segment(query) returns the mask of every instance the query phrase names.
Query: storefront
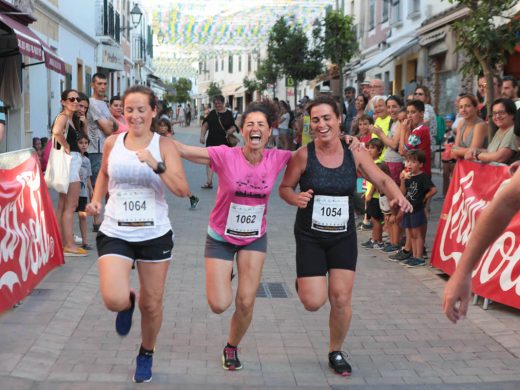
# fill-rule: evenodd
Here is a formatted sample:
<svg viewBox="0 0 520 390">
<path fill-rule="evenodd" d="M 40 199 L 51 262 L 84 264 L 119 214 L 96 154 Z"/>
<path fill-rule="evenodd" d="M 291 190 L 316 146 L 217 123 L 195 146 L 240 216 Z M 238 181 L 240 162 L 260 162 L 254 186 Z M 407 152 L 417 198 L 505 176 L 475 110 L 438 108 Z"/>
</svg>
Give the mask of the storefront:
<svg viewBox="0 0 520 390">
<path fill-rule="evenodd" d="M 31 105 L 30 92 L 32 80 L 40 82 L 44 79 L 47 87 L 51 72 L 62 77 L 65 73 L 65 62 L 27 26 L 35 21 L 33 17 L 20 11 L 8 3 L 0 0 L 0 98 L 5 103 L 7 118 L 5 139 L 0 145 L 0 152 L 16 150 L 32 145 L 32 127 L 30 117 Z M 7 16 L 1 12 L 8 13 L 12 16 Z"/>
<path fill-rule="evenodd" d="M 108 80 L 108 86 L 106 94 L 109 97 L 120 91 L 125 89 L 121 87 L 121 80 L 118 79 L 120 71 L 125 71 L 125 57 L 122 48 L 118 46 L 113 46 L 103 43 L 98 46 L 98 56 L 97 71 L 106 75 Z"/>
</svg>

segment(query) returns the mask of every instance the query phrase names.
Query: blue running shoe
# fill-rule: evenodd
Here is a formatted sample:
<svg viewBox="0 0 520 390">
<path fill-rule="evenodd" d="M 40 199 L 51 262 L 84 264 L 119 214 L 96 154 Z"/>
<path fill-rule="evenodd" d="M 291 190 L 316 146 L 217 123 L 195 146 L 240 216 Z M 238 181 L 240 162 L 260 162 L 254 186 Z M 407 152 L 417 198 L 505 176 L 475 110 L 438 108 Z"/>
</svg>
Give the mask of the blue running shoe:
<svg viewBox="0 0 520 390">
<path fill-rule="evenodd" d="M 133 313 L 135 306 L 135 292 L 131 290 L 130 293 L 131 308 L 127 309 L 117 313 L 115 328 L 116 326 L 116 332 L 121 336 L 126 336 L 129 332 L 131 328 L 132 324 L 132 319 Z"/>
<path fill-rule="evenodd" d="M 137 383 L 150 382 L 152 379 L 152 374 L 153 354 L 139 354 L 136 359 L 136 368 L 135 373 L 133 378 L 133 382 Z"/>
</svg>

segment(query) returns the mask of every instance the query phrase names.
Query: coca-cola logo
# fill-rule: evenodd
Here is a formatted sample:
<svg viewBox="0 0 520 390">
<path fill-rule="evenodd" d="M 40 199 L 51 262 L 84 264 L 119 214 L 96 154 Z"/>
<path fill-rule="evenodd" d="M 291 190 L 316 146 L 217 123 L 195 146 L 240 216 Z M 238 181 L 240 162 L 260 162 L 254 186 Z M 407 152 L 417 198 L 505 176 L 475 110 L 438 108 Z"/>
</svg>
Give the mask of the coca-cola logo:
<svg viewBox="0 0 520 390">
<path fill-rule="evenodd" d="M 35 165 L 36 169 L 22 172 L 16 176 L 16 181 L 21 185 L 10 187 L 11 191 L 0 192 L 0 228 L 2 235 L 0 242 L 0 289 L 6 285 L 12 293 L 15 284 L 21 284 L 26 281 L 31 273 L 37 275 L 40 269 L 47 264 L 54 255 L 55 243 L 54 237 L 47 232 L 47 222 L 41 196 L 41 172 Z"/>
<path fill-rule="evenodd" d="M 442 217 L 445 221 L 441 232 L 439 252 L 440 258 L 443 262 L 454 260 L 458 264 L 476 223 L 477 218 L 489 202 L 478 196 L 475 191 L 468 191 L 473 185 L 476 171 L 472 170 L 459 179 L 448 210 Z M 488 283 L 493 280 L 497 280 L 501 290 L 505 292 L 514 289 L 515 295 L 520 296 L 520 273 L 517 266 L 520 260 L 520 243 L 516 241 L 520 234 L 520 224 L 513 221 L 499 237 L 484 253 L 472 275 L 474 281 L 481 285 Z M 502 190 L 506 184 L 502 183 L 497 192 Z"/>
</svg>

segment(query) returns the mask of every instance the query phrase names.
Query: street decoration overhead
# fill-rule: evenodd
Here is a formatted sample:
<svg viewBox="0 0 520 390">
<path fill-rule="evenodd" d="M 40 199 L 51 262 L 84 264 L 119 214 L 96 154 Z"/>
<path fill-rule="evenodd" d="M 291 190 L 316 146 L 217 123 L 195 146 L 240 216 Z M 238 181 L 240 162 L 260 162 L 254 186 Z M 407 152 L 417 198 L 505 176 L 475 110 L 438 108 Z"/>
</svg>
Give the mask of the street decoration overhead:
<svg viewBox="0 0 520 390">
<path fill-rule="evenodd" d="M 154 66 L 158 75 L 168 74 L 169 76 L 188 77 L 197 73 L 193 64 L 202 59 L 208 59 L 219 55 L 245 53 L 266 43 L 271 28 L 279 17 L 285 15 L 291 23 L 300 23 L 305 31 L 310 33 L 317 18 L 323 16 L 327 6 L 331 6 L 335 2 L 328 0 L 315 0 L 311 1 L 297 0 L 251 0 L 247 1 L 227 0 L 209 0 L 205 1 L 173 0 L 169 2 L 154 0 L 149 0 L 145 6 L 148 10 L 152 20 L 152 26 L 156 39 L 155 57 Z"/>
</svg>

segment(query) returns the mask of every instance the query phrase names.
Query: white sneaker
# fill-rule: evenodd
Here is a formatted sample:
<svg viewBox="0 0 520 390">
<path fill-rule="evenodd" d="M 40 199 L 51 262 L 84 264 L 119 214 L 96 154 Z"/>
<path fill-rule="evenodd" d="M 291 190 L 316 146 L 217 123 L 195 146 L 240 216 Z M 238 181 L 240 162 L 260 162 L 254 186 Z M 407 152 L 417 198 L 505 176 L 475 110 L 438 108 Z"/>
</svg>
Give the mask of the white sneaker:
<svg viewBox="0 0 520 390">
<path fill-rule="evenodd" d="M 83 240 L 82 242 L 82 238 L 76 235 L 74 235 L 74 240 L 75 244 L 79 245 L 82 244 Z"/>
</svg>

